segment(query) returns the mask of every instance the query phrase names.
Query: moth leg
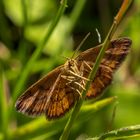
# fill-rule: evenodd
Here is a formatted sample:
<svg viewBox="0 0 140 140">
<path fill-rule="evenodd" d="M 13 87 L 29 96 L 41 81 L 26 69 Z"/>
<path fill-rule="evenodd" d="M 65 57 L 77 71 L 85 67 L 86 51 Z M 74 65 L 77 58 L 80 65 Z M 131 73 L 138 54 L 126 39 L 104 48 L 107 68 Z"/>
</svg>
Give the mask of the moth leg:
<svg viewBox="0 0 140 140">
<path fill-rule="evenodd" d="M 69 76 L 61 75 L 62 78 L 66 80 L 72 80 L 76 78 L 73 76 Z"/>
<path fill-rule="evenodd" d="M 84 87 L 84 86 L 77 82 L 73 82 L 84 90 L 86 90 Z"/>
<path fill-rule="evenodd" d="M 70 81 L 65 84 L 68 85 L 72 83 L 73 81 L 74 83 L 74 84 L 78 85 L 80 87 L 84 90 L 85 90 L 84 86 L 81 84 L 77 82 L 72 79 L 67 79 L 69 78 L 68 76 L 66 80 Z M 85 82 L 83 80 L 81 81 Z M 66 77 L 65 76 L 65 78 L 66 78 Z M 84 83 L 84 84 L 85 84 L 86 83 Z"/>
<path fill-rule="evenodd" d="M 77 89 L 76 90 L 79 95 L 81 99 L 82 97 L 82 96 L 81 92 Z"/>
<path fill-rule="evenodd" d="M 77 89 L 70 86 L 69 86 L 72 90 L 76 91 L 80 97 L 81 99 L 82 97 L 82 96 L 81 92 Z"/>
<path fill-rule="evenodd" d="M 78 74 L 79 76 L 80 74 L 80 72 L 77 66 L 75 65 L 72 67 L 71 68 L 73 72 Z"/>
<path fill-rule="evenodd" d="M 91 70 L 92 70 L 92 67 L 85 61 L 83 61 L 84 64 Z"/>
<path fill-rule="evenodd" d="M 86 84 L 84 80 L 82 80 L 83 85 L 85 86 L 85 84 Z"/>
<path fill-rule="evenodd" d="M 70 74 L 71 74 L 84 80 L 89 81 L 91 81 L 89 79 L 77 74 L 70 70 L 69 69 Z"/>
<path fill-rule="evenodd" d="M 61 75 L 62 78 L 68 81 L 66 84 L 66 85 L 70 85 L 75 79 L 75 77 L 73 76 L 69 76 Z"/>
<path fill-rule="evenodd" d="M 69 76 L 61 75 L 62 78 L 68 81 L 66 84 L 68 86 L 72 89 L 75 89 L 70 86 L 70 85 L 73 81 L 75 77 L 71 76 Z"/>
<path fill-rule="evenodd" d="M 70 81 L 65 84 L 68 85 L 72 83 L 73 82 L 84 90 L 85 90 L 84 86 L 81 84 L 77 82 L 72 79 L 67 79 L 69 78 L 68 76 L 66 80 Z"/>
</svg>

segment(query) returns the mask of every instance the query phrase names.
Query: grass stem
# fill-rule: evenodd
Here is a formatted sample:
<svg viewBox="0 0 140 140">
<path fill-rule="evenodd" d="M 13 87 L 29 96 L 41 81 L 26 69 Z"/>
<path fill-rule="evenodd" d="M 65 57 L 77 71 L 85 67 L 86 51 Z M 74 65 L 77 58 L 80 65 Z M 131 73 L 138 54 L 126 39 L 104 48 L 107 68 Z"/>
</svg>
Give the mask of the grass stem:
<svg viewBox="0 0 140 140">
<path fill-rule="evenodd" d="M 96 75 L 96 73 L 99 67 L 101 61 L 104 55 L 105 51 L 108 47 L 110 43 L 110 41 L 116 30 L 118 25 L 120 22 L 127 9 L 132 1 L 130 0 L 124 0 L 120 9 L 118 13 L 117 12 L 117 16 L 114 19 L 114 21 L 104 41 L 101 49 L 99 53 L 95 62 L 95 64 L 92 69 L 89 75 L 88 79 L 94 79 Z M 90 86 L 91 81 L 87 81 L 85 88 L 87 90 L 83 90 L 82 94 L 83 98 L 83 99 L 80 99 L 76 104 L 70 117 L 68 121 L 60 138 L 60 140 L 67 140 L 70 133 L 70 130 L 78 114 L 78 112 L 79 112 L 83 102 L 84 97 L 86 96 L 86 92 L 87 93 Z"/>
<path fill-rule="evenodd" d="M 50 27 L 47 31 L 44 37 L 41 41 L 37 47 L 37 48 L 34 53 L 33 53 L 31 57 L 27 63 L 23 71 L 20 76 L 18 81 L 14 89 L 13 93 L 13 97 L 14 103 L 16 99 L 19 94 L 23 88 L 25 81 L 26 81 L 31 70 L 33 65 L 38 57 L 39 57 L 45 45 L 49 39 L 56 26 L 63 14 L 67 4 L 67 0 L 63 0 L 61 3 L 61 5 L 55 18 L 52 23 Z"/>
</svg>

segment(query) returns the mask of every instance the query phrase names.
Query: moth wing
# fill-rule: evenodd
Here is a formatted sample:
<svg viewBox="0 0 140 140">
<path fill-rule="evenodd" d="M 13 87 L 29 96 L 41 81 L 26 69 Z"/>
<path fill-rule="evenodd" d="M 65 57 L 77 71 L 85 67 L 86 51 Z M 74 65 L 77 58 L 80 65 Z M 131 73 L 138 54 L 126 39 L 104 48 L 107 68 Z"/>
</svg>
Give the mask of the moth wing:
<svg viewBox="0 0 140 140">
<path fill-rule="evenodd" d="M 61 75 L 62 70 L 63 72 L 63 66 L 61 66 L 51 71 L 48 75 L 41 79 L 30 87 L 20 96 L 15 105 L 17 110 L 18 111 L 29 116 L 35 117 L 33 116 L 38 116 L 44 113 L 48 119 L 53 119 L 58 118 L 62 116 L 73 106 L 75 102 L 78 98 L 77 93 L 76 95 L 74 90 L 67 86 L 67 80 L 62 78 Z"/>
<path fill-rule="evenodd" d="M 77 101 L 79 97 L 76 93 L 76 91 L 74 89 L 67 85 L 68 81 L 60 76 L 60 78 L 56 83 L 55 90 L 54 88 L 52 96 L 50 96 L 49 103 L 46 110 L 46 116 L 48 119 L 52 119 L 59 118 L 62 116 L 71 109 L 71 108 L 74 104 L 76 100 Z"/>
<path fill-rule="evenodd" d="M 64 66 L 59 66 L 59 67 L 55 69 L 47 75 L 28 88 L 18 99 L 15 105 L 17 111 L 18 111 L 29 116 L 38 116 L 45 112 L 47 107 L 47 101 L 49 97 L 50 99 L 50 91 L 53 86 L 53 85 L 60 74 L 63 67 Z"/>
<path fill-rule="evenodd" d="M 130 46 L 132 42 L 129 38 L 122 38 L 118 39 L 111 41 L 109 46 L 107 50 L 106 49 L 105 54 L 102 60 L 96 75 L 90 86 L 89 92 L 88 90 L 86 97 L 88 98 L 91 98 L 96 97 L 101 94 L 106 87 L 110 84 L 112 80 L 112 76 L 114 72 L 120 65 L 123 61 L 129 52 L 130 50 Z M 102 46 L 103 45 L 100 45 L 98 46 L 87 50 L 82 53 L 76 58 L 79 64 L 85 61 L 91 67 L 93 67 L 94 64 L 98 54 Z M 88 68 L 86 67 L 84 70 L 84 77 L 88 77 L 90 70 L 87 71 Z"/>
</svg>

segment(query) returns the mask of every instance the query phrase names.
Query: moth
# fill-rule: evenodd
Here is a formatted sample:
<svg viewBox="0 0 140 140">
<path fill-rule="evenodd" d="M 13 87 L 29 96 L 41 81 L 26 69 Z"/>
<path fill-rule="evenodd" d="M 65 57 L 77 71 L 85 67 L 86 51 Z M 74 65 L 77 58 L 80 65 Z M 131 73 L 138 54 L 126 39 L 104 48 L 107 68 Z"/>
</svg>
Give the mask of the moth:
<svg viewBox="0 0 140 140">
<path fill-rule="evenodd" d="M 88 76 L 91 70 L 95 63 L 96 58 L 102 46 L 102 44 L 95 47 L 91 48 L 81 53 L 75 58 L 69 58 L 64 65 L 59 66 L 35 83 L 28 88 L 18 99 L 15 106 L 17 111 L 18 111 L 29 116 L 40 116 L 41 114 L 45 114 L 46 118 L 51 119 L 59 118 L 65 114 L 70 108 L 74 106 L 75 102 L 80 98 L 82 98 L 81 92 L 86 89 L 84 87 L 87 80 L 89 81 Z M 125 38 L 121 38 L 114 40 L 110 41 L 109 47 L 105 52 L 105 54 L 101 62 L 98 70 L 95 77 L 91 82 L 91 84 L 86 96 L 87 99 L 94 98 L 100 95 L 108 86 L 111 82 L 115 71 L 121 64 L 129 52 L 132 41 L 128 38 L 124 37 Z"/>
</svg>

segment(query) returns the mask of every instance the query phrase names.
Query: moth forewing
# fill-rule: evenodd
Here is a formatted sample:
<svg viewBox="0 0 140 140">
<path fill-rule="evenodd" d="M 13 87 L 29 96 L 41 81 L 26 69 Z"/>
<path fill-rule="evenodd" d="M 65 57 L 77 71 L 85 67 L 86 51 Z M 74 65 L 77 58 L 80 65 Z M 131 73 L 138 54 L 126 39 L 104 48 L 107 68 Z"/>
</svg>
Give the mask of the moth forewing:
<svg viewBox="0 0 140 140">
<path fill-rule="evenodd" d="M 111 41 L 109 46 L 105 53 L 105 54 L 102 60 L 98 70 L 96 76 L 92 82 L 89 90 L 87 93 L 87 98 L 93 98 L 99 96 L 106 87 L 110 84 L 112 80 L 113 74 L 115 71 L 121 64 L 129 52 L 130 50 L 130 46 L 132 42 L 129 38 L 121 38 Z M 95 51 L 95 54 L 98 54 L 101 48 L 101 45 L 98 46 L 94 48 L 90 48 L 92 49 L 87 50 L 79 55 L 76 59 L 77 59 L 78 63 L 85 61 L 87 63 L 92 67 L 94 64 L 96 58 L 94 54 Z M 86 70 L 84 73 L 84 77 L 87 77 L 89 73 Z"/>
<path fill-rule="evenodd" d="M 55 69 L 47 75 L 32 85 L 20 96 L 16 102 L 15 106 L 17 111 L 18 111 L 29 116 L 34 117 L 32 116 L 37 116 L 42 114 L 45 113 L 46 109 L 46 102 L 49 96 L 50 96 L 50 92 L 49 92 L 53 86 L 59 74 L 60 74 L 63 67 L 64 66 L 59 66 L 59 67 Z"/>
</svg>

